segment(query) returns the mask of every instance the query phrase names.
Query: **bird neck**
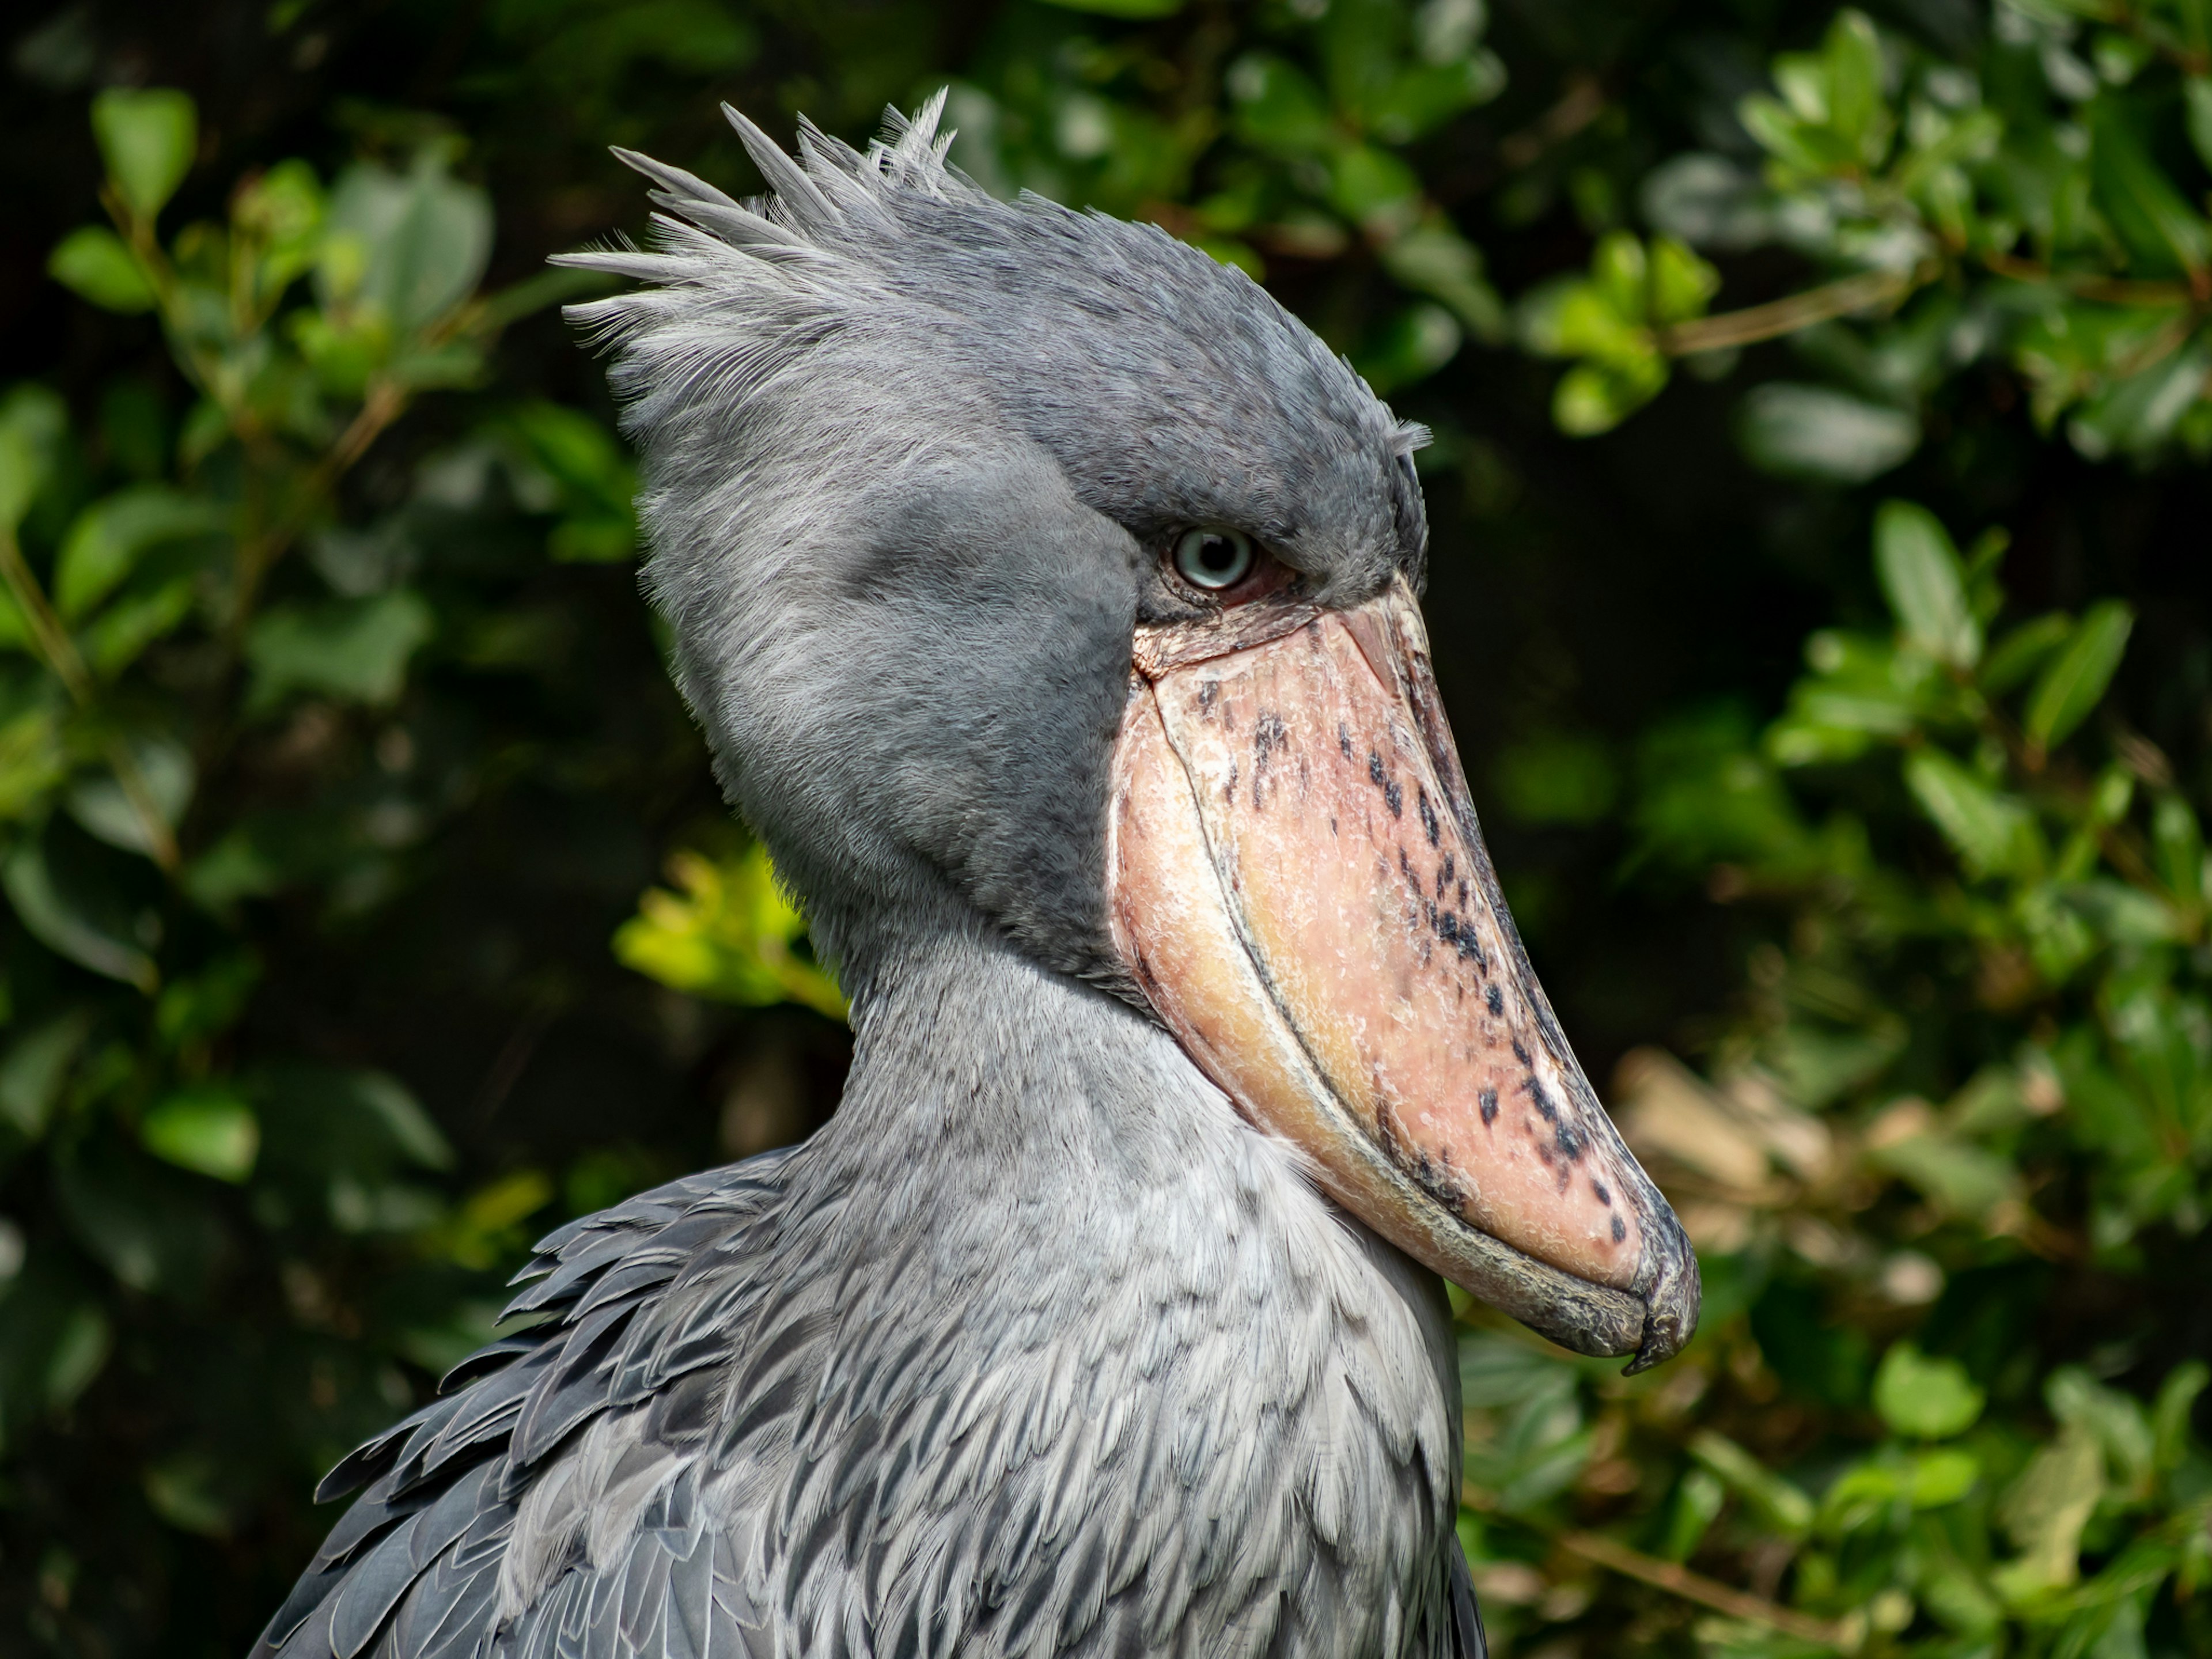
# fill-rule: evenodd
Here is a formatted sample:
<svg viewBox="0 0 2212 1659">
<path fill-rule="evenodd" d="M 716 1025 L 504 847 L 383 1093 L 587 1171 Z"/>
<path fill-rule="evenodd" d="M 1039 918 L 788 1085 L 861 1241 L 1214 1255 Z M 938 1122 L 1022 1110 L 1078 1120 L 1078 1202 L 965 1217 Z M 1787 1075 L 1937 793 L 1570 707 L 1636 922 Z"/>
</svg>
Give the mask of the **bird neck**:
<svg viewBox="0 0 2212 1659">
<path fill-rule="evenodd" d="M 1193 1156 L 1234 1157 L 1235 1141 L 1249 1134 L 1228 1103 L 1158 1025 L 1110 994 L 1034 963 L 1011 945 L 978 928 L 948 933 L 878 961 L 856 1012 L 855 1054 L 844 1098 L 825 1136 L 887 1175 L 893 1162 L 955 1183 L 946 1196 L 973 1196 L 975 1182 L 1011 1178 L 1055 1186 L 1136 1182 L 1183 1168 Z"/>
</svg>

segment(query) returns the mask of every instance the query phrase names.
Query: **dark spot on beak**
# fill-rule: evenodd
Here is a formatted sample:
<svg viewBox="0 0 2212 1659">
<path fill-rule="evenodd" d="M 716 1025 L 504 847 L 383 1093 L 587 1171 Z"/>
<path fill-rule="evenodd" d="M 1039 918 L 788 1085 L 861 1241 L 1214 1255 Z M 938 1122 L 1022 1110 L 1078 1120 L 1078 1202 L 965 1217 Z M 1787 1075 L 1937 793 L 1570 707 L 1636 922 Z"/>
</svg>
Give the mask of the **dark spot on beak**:
<svg viewBox="0 0 2212 1659">
<path fill-rule="evenodd" d="M 1202 718 L 1212 718 L 1220 691 L 1220 683 L 1217 680 L 1206 680 L 1200 684 L 1196 706 Z"/>
<path fill-rule="evenodd" d="M 1343 757 L 1348 760 L 1352 757 L 1353 751 L 1347 726 L 1340 721 L 1339 730 L 1340 749 Z"/>
<path fill-rule="evenodd" d="M 1495 1089 L 1485 1088 L 1479 1092 L 1478 1101 L 1481 1116 L 1486 1126 L 1494 1123 L 1498 1109 L 1498 1096 Z"/>
<path fill-rule="evenodd" d="M 1436 814 L 1425 794 L 1425 788 L 1420 788 L 1417 794 L 1418 811 L 1431 847 L 1438 845 L 1440 839 L 1440 826 Z"/>
<path fill-rule="evenodd" d="M 1489 1013 L 1494 1017 L 1503 1017 L 1503 1000 L 1501 989 L 1494 983 L 1486 988 L 1486 1002 Z"/>
<path fill-rule="evenodd" d="M 1614 1243 L 1619 1243 L 1625 1241 L 1626 1235 L 1625 1223 L 1617 1213 L 1612 1218 L 1611 1227 L 1612 1237 Z"/>
<path fill-rule="evenodd" d="M 1558 1109 L 1540 1082 L 1532 1077 L 1526 1080 L 1524 1086 L 1538 1112 L 1547 1121 L 1557 1125 L 1559 1120 Z"/>
<path fill-rule="evenodd" d="M 1613 1201 L 1609 1190 L 1603 1182 L 1594 1179 L 1591 1183 L 1593 1192 L 1601 1204 L 1609 1207 Z"/>
</svg>

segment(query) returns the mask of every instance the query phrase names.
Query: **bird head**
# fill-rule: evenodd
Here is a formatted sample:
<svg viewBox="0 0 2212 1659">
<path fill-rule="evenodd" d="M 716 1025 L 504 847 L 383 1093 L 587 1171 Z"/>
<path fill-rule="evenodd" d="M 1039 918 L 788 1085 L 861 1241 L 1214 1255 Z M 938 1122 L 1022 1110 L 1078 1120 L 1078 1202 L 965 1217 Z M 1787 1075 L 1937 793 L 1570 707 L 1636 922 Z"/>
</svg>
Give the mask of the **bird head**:
<svg viewBox="0 0 2212 1659">
<path fill-rule="evenodd" d="M 569 256 L 642 285 L 570 313 L 610 347 L 626 429 L 641 451 L 648 590 L 672 626 L 677 671 L 733 802 L 763 837 L 842 969 L 863 1029 L 878 981 L 946 931 L 984 930 L 1156 1018 L 1249 1120 L 1297 1146 L 1318 1183 L 1376 1231 L 1453 1281 L 1573 1349 L 1656 1364 L 1695 1328 L 1699 1280 L 1680 1224 L 1602 1111 L 1534 976 L 1498 889 L 1435 685 L 1419 607 L 1428 533 L 1412 455 L 1424 438 L 1250 279 L 1152 227 L 982 192 L 946 165 L 938 100 L 863 153 L 804 127 L 797 160 L 728 111 L 773 195 L 742 203 L 678 168 L 623 154 L 657 188 L 653 246 Z"/>
</svg>

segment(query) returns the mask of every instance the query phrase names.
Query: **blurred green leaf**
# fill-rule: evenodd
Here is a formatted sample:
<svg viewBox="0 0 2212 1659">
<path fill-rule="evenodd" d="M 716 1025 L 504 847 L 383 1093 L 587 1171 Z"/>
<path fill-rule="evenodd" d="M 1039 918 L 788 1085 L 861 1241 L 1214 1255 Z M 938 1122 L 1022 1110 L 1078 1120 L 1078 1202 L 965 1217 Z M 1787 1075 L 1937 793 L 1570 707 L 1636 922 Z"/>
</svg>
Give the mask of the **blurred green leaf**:
<svg viewBox="0 0 2212 1659">
<path fill-rule="evenodd" d="M 396 702 L 403 688 L 408 661 L 434 630 L 434 615 L 422 597 L 410 590 L 397 589 L 369 598 L 326 602 L 319 605 L 274 607 L 256 621 L 246 639 L 246 654 L 255 672 L 249 705 L 266 710 L 302 690 L 378 707 Z"/>
<path fill-rule="evenodd" d="M 234 1093 L 220 1086 L 202 1085 L 171 1094 L 149 1109 L 140 1124 L 141 1141 L 150 1153 L 179 1167 L 232 1183 L 242 1182 L 252 1173 L 260 1147 L 259 1126 L 251 1106 Z"/>
<path fill-rule="evenodd" d="M 141 734 L 124 744 L 138 794 L 126 787 L 114 769 L 82 777 L 72 784 L 65 800 L 69 811 L 80 825 L 108 844 L 148 857 L 158 851 L 143 807 L 149 807 L 160 825 L 173 830 L 182 818 L 193 791 L 197 775 L 189 750 L 172 739 Z"/>
<path fill-rule="evenodd" d="M 1972 874 L 1979 878 L 2023 872 L 2032 856 L 2033 817 L 2023 803 L 1994 789 L 1940 750 L 1921 749 L 1910 755 L 1905 762 L 1904 778 L 1924 813 L 1937 825 Z"/>
<path fill-rule="evenodd" d="M 148 551 L 165 544 L 219 534 L 227 527 L 228 514 L 214 501 L 150 483 L 125 489 L 85 508 L 72 526 L 58 557 L 53 584 L 54 605 L 65 620 L 78 621 L 112 592 Z"/>
<path fill-rule="evenodd" d="M 0 866 L 0 884 L 21 922 L 34 936 L 62 957 L 98 974 L 128 983 L 149 995 L 157 988 L 159 975 L 152 957 L 137 944 L 124 938 L 89 911 L 81 895 L 57 881 L 42 841 L 35 838 L 21 842 Z"/>
<path fill-rule="evenodd" d="M 1972 1382 L 1964 1367 L 1954 1360 L 1927 1357 L 1911 1343 L 1900 1341 L 1886 1352 L 1873 1383 L 1873 1402 L 1882 1419 L 1895 1433 L 1921 1439 L 1947 1439 L 1961 1433 L 1978 1419 L 1985 1401 L 1985 1392 Z"/>
<path fill-rule="evenodd" d="M 67 413 L 58 397 L 49 389 L 32 382 L 18 382 L 0 400 L 0 534 L 12 534 L 33 505 L 52 471 L 67 422 Z"/>
<path fill-rule="evenodd" d="M 2069 1425 L 2053 1442 L 2041 1448 L 2002 1498 L 1997 1514 L 2021 1555 L 1992 1576 L 2001 1595 L 2017 1603 L 2044 1591 L 2073 1583 L 2078 1577 L 2080 1540 L 2105 1488 L 2103 1458 L 2093 1433 L 2082 1426 Z"/>
<path fill-rule="evenodd" d="M 1754 388 L 1744 399 L 1738 435 L 1747 458 L 1761 469 L 1782 476 L 1839 483 L 1860 483 L 1893 470 L 1911 455 L 1920 441 L 1920 424 L 1911 413 L 1824 386 L 1775 381 Z"/>
<path fill-rule="evenodd" d="M 1688 1447 L 1696 1461 L 1755 1507 L 1765 1522 L 1789 1538 L 1800 1538 L 1810 1530 L 1816 1510 L 1812 1499 L 1793 1483 L 1769 1471 L 1741 1446 L 1712 1431 L 1698 1432 Z"/>
<path fill-rule="evenodd" d="M 1984 690 L 1996 696 L 2010 690 L 2023 682 L 2050 653 L 2071 635 L 2073 619 L 2061 612 L 2050 612 L 2021 624 L 1996 641 L 1981 664 L 1978 679 Z"/>
<path fill-rule="evenodd" d="M 417 331 L 446 318 L 476 289 L 488 263 L 494 234 L 490 203 L 481 189 L 452 179 L 441 161 L 427 151 L 404 175 L 368 162 L 356 165 L 339 179 L 329 198 L 325 247 L 319 277 L 325 308 L 363 306 L 401 331 Z"/>
<path fill-rule="evenodd" d="M 2212 262 L 2212 228 L 2144 150 L 2117 98 L 2108 95 L 2095 101 L 2090 113 L 2093 171 L 2096 199 L 2139 267 L 2149 275 L 2186 276 L 2203 271 Z"/>
<path fill-rule="evenodd" d="M 1964 571 L 1949 534 L 1932 514 L 1913 503 L 1893 500 L 1883 503 L 1875 520 L 1875 562 L 1884 592 L 1905 637 L 1931 657 L 1958 668 L 1971 668 L 1981 655 L 1981 630 L 1968 605 Z"/>
<path fill-rule="evenodd" d="M 2186 129 L 2201 161 L 2209 168 L 2212 168 L 2212 76 L 2201 72 L 2186 76 L 2184 85 Z"/>
<path fill-rule="evenodd" d="M 37 1140 L 45 1133 L 69 1073 L 83 1046 L 94 1022 L 89 1011 L 73 1007 L 16 1036 L 0 1059 L 0 1117 L 27 1140 Z"/>
<path fill-rule="evenodd" d="M 2043 670 L 2028 700 L 2022 722 L 2030 738 L 2045 749 L 2063 740 L 2086 719 L 2101 700 L 2122 659 L 2134 620 L 2130 609 L 2118 601 L 2107 601 L 2090 607 L 2064 646 Z"/>
<path fill-rule="evenodd" d="M 197 112 L 191 99 L 183 92 L 167 88 L 110 88 L 93 99 L 91 121 L 107 172 L 123 204 L 137 217 L 151 222 L 168 202 L 191 167 L 198 143 Z"/>
<path fill-rule="evenodd" d="M 94 305 L 118 313 L 134 314 L 153 310 L 158 301 L 156 291 L 133 254 L 119 237 L 106 227 L 87 226 L 73 231 L 54 247 L 46 267 L 52 276 Z"/>
</svg>

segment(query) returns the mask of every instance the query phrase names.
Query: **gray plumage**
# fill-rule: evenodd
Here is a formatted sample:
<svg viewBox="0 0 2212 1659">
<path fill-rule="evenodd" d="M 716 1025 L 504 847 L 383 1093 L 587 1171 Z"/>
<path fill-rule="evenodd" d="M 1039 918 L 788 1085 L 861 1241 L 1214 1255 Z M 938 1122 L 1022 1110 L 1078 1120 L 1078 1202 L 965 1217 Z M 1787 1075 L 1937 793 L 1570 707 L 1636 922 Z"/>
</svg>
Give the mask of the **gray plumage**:
<svg viewBox="0 0 2212 1659">
<path fill-rule="evenodd" d="M 732 113 L 775 197 L 743 204 L 673 167 L 626 156 L 658 186 L 657 248 L 578 257 L 648 285 L 576 313 L 612 347 L 627 428 L 641 450 L 651 592 L 675 626 L 680 676 L 734 803 L 771 846 L 854 995 L 856 1056 L 836 1118 L 807 1145 L 649 1193 L 543 1240 L 510 1313 L 538 1322 L 465 1363 L 438 1401 L 347 1458 L 323 1492 L 361 1492 L 256 1650 L 311 1659 L 525 1656 L 1471 1656 L 1480 1642 L 1455 1537 L 1460 1417 L 1449 1322 L 1438 1283 L 1317 1194 L 1293 1149 L 1251 1128 L 1133 997 L 1103 923 L 1104 780 L 1137 621 L 1174 612 L 1157 572 L 1159 538 L 1191 522 L 1247 526 L 1333 599 L 1354 600 L 1422 563 L 1426 531 L 1407 455 L 1418 437 L 1255 285 L 1151 228 L 986 197 L 945 166 L 935 103 L 865 155 L 806 129 L 795 162 Z"/>
</svg>

